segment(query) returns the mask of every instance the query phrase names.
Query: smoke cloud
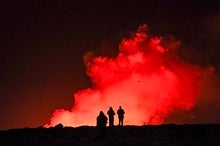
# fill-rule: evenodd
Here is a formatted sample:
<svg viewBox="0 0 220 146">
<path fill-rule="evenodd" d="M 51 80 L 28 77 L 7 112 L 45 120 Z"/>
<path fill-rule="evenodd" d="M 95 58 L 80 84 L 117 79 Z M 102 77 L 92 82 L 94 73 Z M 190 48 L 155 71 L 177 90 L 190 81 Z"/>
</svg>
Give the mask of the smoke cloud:
<svg viewBox="0 0 220 146">
<path fill-rule="evenodd" d="M 44 126 L 47 127 L 54 126 L 61 123 L 65 126 L 95 125 L 96 121 L 96 117 L 101 110 L 106 113 L 107 109 L 111 106 L 115 110 L 121 105 L 124 109 L 126 114 L 124 123 L 128 125 L 159 124 L 166 122 L 176 122 L 176 118 L 172 117 L 173 115 L 177 115 L 178 111 L 185 112 L 188 118 L 193 120 L 191 111 L 196 107 L 197 103 L 200 99 L 206 84 L 214 73 L 214 67 L 203 67 L 186 61 L 178 55 L 177 50 L 181 45 L 181 41 L 172 36 L 149 36 L 147 32 L 149 26 L 145 25 L 141 25 L 131 37 L 123 39 L 118 47 L 119 51 L 116 57 L 98 56 L 94 56 L 94 52 L 87 52 L 83 58 L 85 64 L 87 68 L 87 75 L 91 78 L 92 86 L 91 88 L 80 90 L 74 94 L 74 104 L 72 110 L 57 109 L 53 114 L 49 123 Z"/>
</svg>

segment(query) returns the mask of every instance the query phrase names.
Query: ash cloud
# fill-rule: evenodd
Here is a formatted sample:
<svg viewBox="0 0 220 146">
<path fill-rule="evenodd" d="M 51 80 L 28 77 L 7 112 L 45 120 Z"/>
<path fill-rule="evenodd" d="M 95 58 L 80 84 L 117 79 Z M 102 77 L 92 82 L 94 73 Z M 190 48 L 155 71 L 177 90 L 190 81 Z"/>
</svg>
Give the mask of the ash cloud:
<svg viewBox="0 0 220 146">
<path fill-rule="evenodd" d="M 116 57 L 100 56 L 95 56 L 93 51 L 87 52 L 83 58 L 84 61 L 87 67 L 87 73 L 91 80 L 93 87 L 81 90 L 74 94 L 75 102 L 71 111 L 60 109 L 56 110 L 53 115 L 49 124 L 45 125 L 46 127 L 56 125 L 60 123 L 66 126 L 78 126 L 83 124 L 94 125 L 94 120 L 99 110 L 104 110 L 111 106 L 115 108 L 119 105 L 124 106 L 127 111 L 127 118 L 125 122 L 128 124 L 134 124 L 138 125 L 147 124 L 175 123 L 191 123 L 199 121 L 204 122 L 198 118 L 200 118 L 197 113 L 202 113 L 205 104 L 213 98 L 213 77 L 215 77 L 215 69 L 212 65 L 206 66 L 202 66 L 188 61 L 181 57 L 178 50 L 181 46 L 181 41 L 170 35 L 165 37 L 152 37 L 147 34 L 147 24 L 139 27 L 133 37 L 123 39 L 119 46 L 119 52 Z"/>
</svg>

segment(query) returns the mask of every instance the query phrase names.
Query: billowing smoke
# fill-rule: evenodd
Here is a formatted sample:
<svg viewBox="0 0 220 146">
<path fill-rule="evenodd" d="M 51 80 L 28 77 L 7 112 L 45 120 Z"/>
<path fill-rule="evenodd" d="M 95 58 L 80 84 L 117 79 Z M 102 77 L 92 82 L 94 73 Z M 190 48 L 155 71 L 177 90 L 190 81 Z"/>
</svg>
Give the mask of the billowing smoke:
<svg viewBox="0 0 220 146">
<path fill-rule="evenodd" d="M 53 114 L 50 120 L 50 123 L 45 125 L 45 127 L 54 126 L 61 123 L 65 126 L 95 125 L 97 116 L 100 110 L 106 112 L 110 106 L 116 111 L 120 105 L 125 109 L 125 119 L 124 124 L 129 125 L 158 124 L 164 123 L 165 118 L 176 111 L 189 111 L 195 106 L 196 102 L 200 96 L 202 85 L 209 73 L 212 74 L 212 70 L 209 68 L 203 68 L 195 64 L 188 62 L 183 59 L 176 53 L 182 42 L 171 36 L 163 37 L 152 37 L 147 34 L 148 25 L 143 25 L 138 28 L 137 32 L 133 34 L 130 38 L 126 38 L 122 40 L 119 46 L 119 51 L 117 57 L 96 56 L 95 58 L 93 52 L 87 52 L 83 58 L 87 68 L 87 74 L 91 79 L 93 87 L 81 90 L 74 94 L 74 104 L 72 110 L 57 109 Z"/>
</svg>

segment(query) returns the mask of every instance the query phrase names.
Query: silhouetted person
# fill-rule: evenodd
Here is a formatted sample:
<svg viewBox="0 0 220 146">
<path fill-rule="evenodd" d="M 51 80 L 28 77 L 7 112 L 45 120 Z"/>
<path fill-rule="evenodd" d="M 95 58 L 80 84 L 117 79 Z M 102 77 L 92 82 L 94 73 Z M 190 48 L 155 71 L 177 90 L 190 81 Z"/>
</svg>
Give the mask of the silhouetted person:
<svg viewBox="0 0 220 146">
<path fill-rule="evenodd" d="M 105 134 L 107 122 L 108 119 L 107 118 L 103 112 L 104 111 L 100 111 L 99 116 L 98 114 L 96 121 L 97 119 L 97 126 L 101 133 L 100 132 L 101 136 L 105 136 Z"/>
<path fill-rule="evenodd" d="M 109 118 L 109 126 L 114 126 L 114 117 L 115 113 L 112 107 L 110 107 L 107 113 Z"/>
<path fill-rule="evenodd" d="M 119 122 L 119 127 L 120 125 L 123 126 L 124 115 L 125 113 L 121 106 L 119 106 L 119 109 L 117 111 Z"/>
</svg>

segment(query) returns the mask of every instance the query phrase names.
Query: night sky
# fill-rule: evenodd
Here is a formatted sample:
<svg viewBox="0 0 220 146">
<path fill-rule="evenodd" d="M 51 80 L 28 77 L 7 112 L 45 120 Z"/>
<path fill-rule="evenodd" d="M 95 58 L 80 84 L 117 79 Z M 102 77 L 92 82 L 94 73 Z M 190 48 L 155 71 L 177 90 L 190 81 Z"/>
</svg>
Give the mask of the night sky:
<svg viewBox="0 0 220 146">
<path fill-rule="evenodd" d="M 135 31 L 139 25 L 145 24 L 149 25 L 151 35 L 172 35 L 183 42 L 179 52 L 186 60 L 204 66 L 212 66 L 215 70 L 217 79 L 220 72 L 220 26 L 220 3 L 216 0 L 191 1 L 185 0 L 178 1 L 174 0 L 167 1 L 165 0 L 143 0 L 131 2 L 126 1 L 122 2 L 106 2 L 95 0 L 88 2 L 76 2 L 73 0 L 16 0 L 13 1 L 3 0 L 0 3 L 0 76 L 0 129 L 18 128 L 25 127 L 37 127 L 48 123 L 50 117 L 54 110 L 58 108 L 71 109 L 74 102 L 72 94 L 77 91 L 91 86 L 90 80 L 86 75 L 86 69 L 83 62 L 83 55 L 88 51 L 93 51 L 98 55 L 114 56 L 117 52 L 117 46 L 121 39 L 128 36 L 131 31 Z M 213 111 L 214 116 L 220 112 L 218 107 L 219 103 Z M 213 118 L 211 122 L 220 122 L 220 119 Z M 216 88 L 220 87 L 216 82 Z M 216 92 L 215 96 L 220 95 Z"/>
</svg>

